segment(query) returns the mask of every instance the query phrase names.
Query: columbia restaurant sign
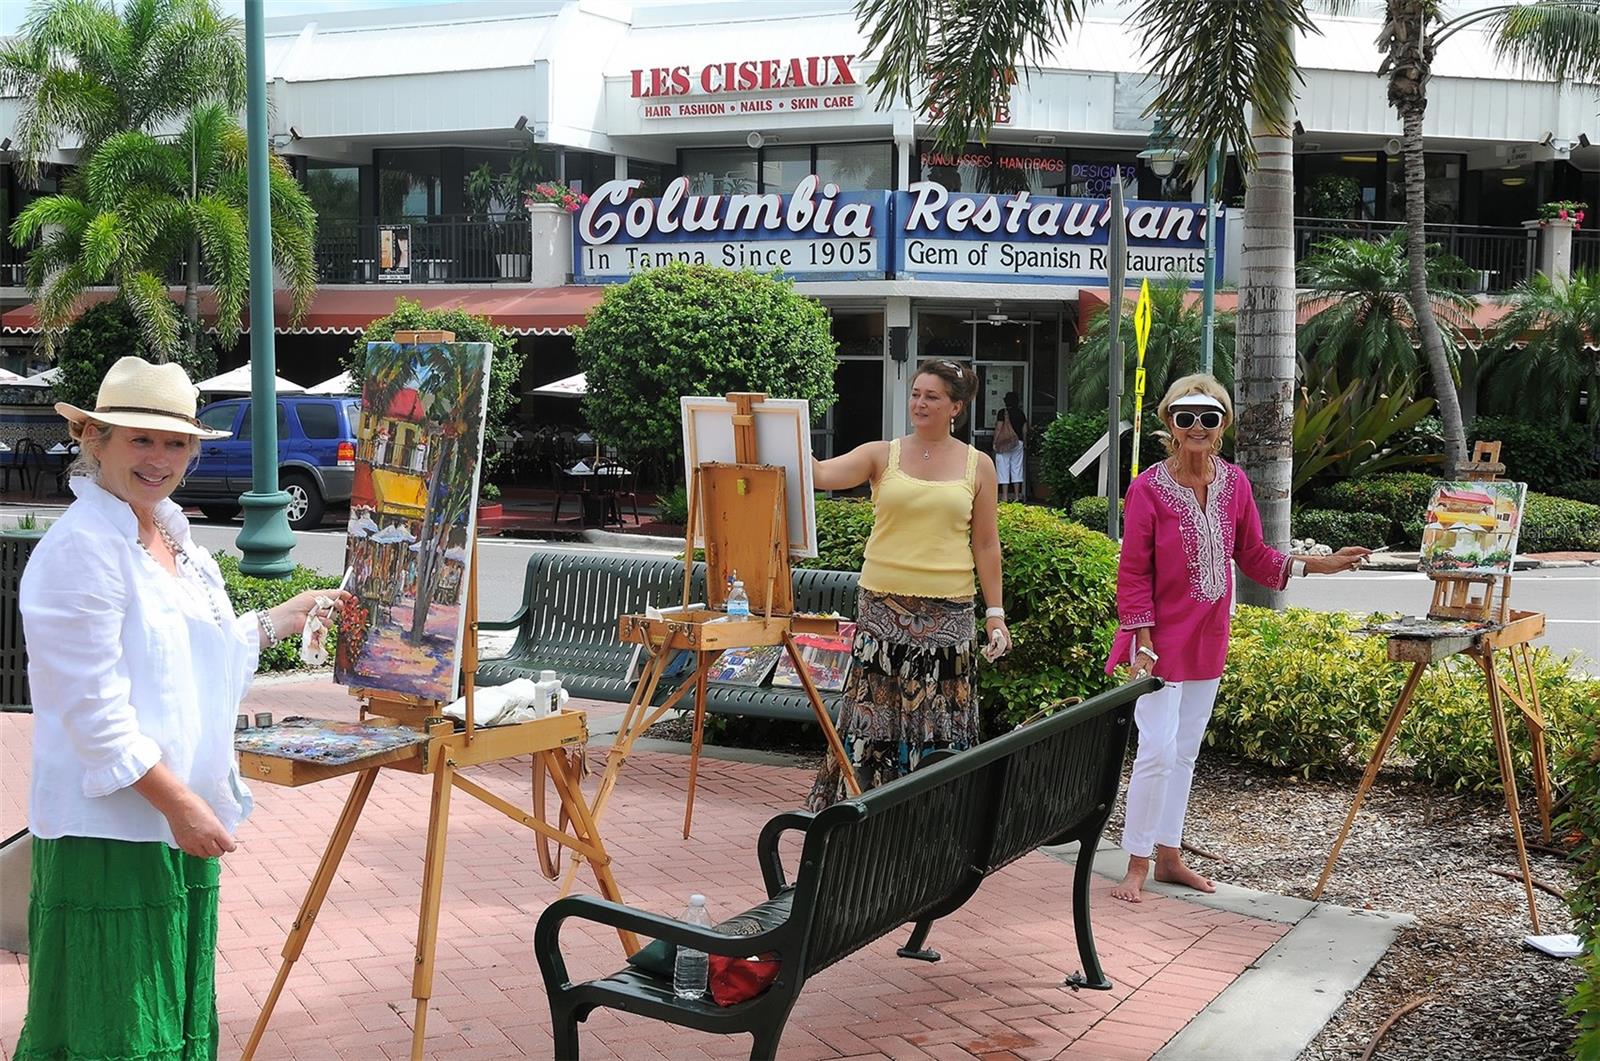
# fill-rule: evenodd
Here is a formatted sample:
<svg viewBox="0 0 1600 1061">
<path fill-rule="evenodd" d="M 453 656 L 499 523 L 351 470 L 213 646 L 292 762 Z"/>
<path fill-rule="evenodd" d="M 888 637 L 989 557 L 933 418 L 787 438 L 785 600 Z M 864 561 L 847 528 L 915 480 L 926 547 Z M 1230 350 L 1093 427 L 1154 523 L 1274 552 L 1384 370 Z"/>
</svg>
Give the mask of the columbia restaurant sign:
<svg viewBox="0 0 1600 1061">
<path fill-rule="evenodd" d="M 920 182 L 903 192 L 844 192 L 809 175 L 790 193 L 693 195 L 685 178 L 674 180 L 659 199 L 631 198 L 639 180 L 613 180 L 598 188 L 578 215 L 574 229 L 574 276 L 578 283 L 610 283 L 675 261 L 778 273 L 799 280 L 909 279 L 1105 285 L 1112 209 L 1106 200 L 1036 196 L 1022 192 L 995 195 L 951 192 L 935 182 Z M 1203 283 L 1207 214 L 1203 204 L 1130 200 L 1122 218 L 1127 234 L 1126 274 L 1130 279 L 1181 276 L 1197 287 Z M 1216 242 L 1220 275 L 1225 217 L 1219 215 Z"/>
</svg>

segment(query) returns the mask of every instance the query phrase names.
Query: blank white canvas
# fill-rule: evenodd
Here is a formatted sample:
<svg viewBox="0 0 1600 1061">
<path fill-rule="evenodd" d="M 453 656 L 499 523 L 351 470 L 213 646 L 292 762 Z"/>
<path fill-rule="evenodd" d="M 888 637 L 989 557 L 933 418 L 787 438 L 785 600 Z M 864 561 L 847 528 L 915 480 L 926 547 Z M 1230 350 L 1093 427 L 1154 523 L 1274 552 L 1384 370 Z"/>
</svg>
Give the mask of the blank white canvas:
<svg viewBox="0 0 1600 1061">
<path fill-rule="evenodd" d="M 753 405 L 757 442 L 757 463 L 782 467 L 784 471 L 790 555 L 805 558 L 818 556 L 811 462 L 812 455 L 808 401 L 801 399 L 768 399 Z M 723 398 L 687 396 L 681 398 L 687 482 L 691 481 L 694 468 L 709 462 L 736 463 L 733 425 L 734 405 Z M 697 534 L 695 545 L 704 546 L 703 534 Z"/>
</svg>

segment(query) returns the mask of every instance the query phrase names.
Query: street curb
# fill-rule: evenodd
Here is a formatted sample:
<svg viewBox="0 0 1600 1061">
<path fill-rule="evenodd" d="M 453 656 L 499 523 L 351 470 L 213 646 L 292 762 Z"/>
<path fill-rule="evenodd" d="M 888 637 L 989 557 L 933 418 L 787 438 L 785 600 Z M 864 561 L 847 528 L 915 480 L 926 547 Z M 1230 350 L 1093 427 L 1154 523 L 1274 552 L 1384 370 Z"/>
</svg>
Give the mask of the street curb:
<svg viewBox="0 0 1600 1061">
<path fill-rule="evenodd" d="M 656 552 L 669 551 L 676 555 L 683 551 L 684 539 L 645 535 L 624 534 L 599 530 L 584 530 L 581 534 L 581 540 L 591 544 L 619 550 Z"/>
<path fill-rule="evenodd" d="M 1217 882 L 1217 892 L 1210 894 L 1148 880 L 1146 890 L 1206 907 L 1292 925 L 1286 934 L 1153 1056 L 1160 1061 L 1296 1061 L 1389 948 L 1396 936 L 1416 921 L 1412 914 L 1354 909 Z M 1118 881 L 1126 871 L 1128 854 L 1104 839 L 1096 850 L 1094 873 Z M 1064 863 L 1075 864 L 1078 844 L 1040 850 Z"/>
</svg>

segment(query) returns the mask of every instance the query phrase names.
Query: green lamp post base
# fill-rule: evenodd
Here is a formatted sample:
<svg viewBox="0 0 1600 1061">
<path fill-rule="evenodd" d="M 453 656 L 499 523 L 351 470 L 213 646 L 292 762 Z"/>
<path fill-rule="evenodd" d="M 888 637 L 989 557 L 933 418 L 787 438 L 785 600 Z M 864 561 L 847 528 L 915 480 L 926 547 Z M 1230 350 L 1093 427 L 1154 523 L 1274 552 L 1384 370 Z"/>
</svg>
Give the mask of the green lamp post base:
<svg viewBox="0 0 1600 1061">
<path fill-rule="evenodd" d="M 241 494 L 239 501 L 244 511 L 243 528 L 235 539 L 242 554 L 240 568 L 243 573 L 256 577 L 279 578 L 288 576 L 295 566 L 290 554 L 296 540 L 285 515 L 291 497 L 284 492 L 259 493 L 252 491 Z"/>
</svg>

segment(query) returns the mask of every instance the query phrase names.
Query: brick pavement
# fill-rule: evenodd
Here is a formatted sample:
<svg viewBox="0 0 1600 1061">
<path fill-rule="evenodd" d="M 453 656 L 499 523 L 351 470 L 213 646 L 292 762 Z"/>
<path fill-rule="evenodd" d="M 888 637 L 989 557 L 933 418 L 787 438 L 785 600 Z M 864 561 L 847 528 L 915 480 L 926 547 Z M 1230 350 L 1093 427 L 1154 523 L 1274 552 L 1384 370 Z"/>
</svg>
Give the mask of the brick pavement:
<svg viewBox="0 0 1600 1061">
<path fill-rule="evenodd" d="M 1130 1059 L 1149 1057 L 1281 937 L 1288 927 L 1156 895 L 1136 909 L 1109 900 L 1106 881 L 1094 883 L 1096 939 L 1113 991 L 1072 993 L 1059 985 L 1077 965 L 1070 915 L 1071 867 L 1035 853 L 988 880 L 964 910 L 936 925 L 930 941 L 945 957 L 932 966 L 896 958 L 899 935 L 885 938 L 808 982 L 787 1027 L 779 1056 L 796 1061 L 839 1058 Z M 379 779 L 315 929 L 276 1010 L 260 1057 L 329 1061 L 408 1056 L 412 1005 L 409 990 L 428 795 L 426 778 L 386 771 Z M 557 889 L 540 875 L 530 835 L 473 799 L 458 795 L 452 805 L 449 851 L 427 1042 L 430 1056 L 457 1060 L 550 1056 L 549 1014 L 530 944 L 534 922 Z M 716 916 L 727 916 L 764 898 L 752 845 L 769 815 L 796 806 L 811 779 L 800 769 L 703 760 L 692 840 L 679 838 L 687 762 L 679 755 L 636 753 L 601 823 L 622 889 L 633 904 L 669 915 L 680 914 L 689 890 L 705 891 Z M 293 790 L 256 784 L 257 811 L 240 831 L 240 850 L 224 859 L 218 970 L 222 1057 L 237 1057 L 272 980 L 282 943 L 349 786 L 341 779 Z M 582 1028 L 585 1057 L 654 1061 L 748 1057 L 749 1037 L 717 1037 L 598 1010 Z M 23 825 L 30 718 L 0 715 L 0 836 Z M 245 709 L 349 718 L 352 702 L 340 688 L 317 682 L 262 684 L 252 690 Z M 567 939 L 573 975 L 602 975 L 621 965 L 615 935 L 569 921 Z M 0 951 L 0 1057 L 13 1048 L 26 992 L 26 959 Z M 527 765 L 515 760 L 468 771 L 476 780 L 519 803 L 526 803 Z"/>
</svg>

